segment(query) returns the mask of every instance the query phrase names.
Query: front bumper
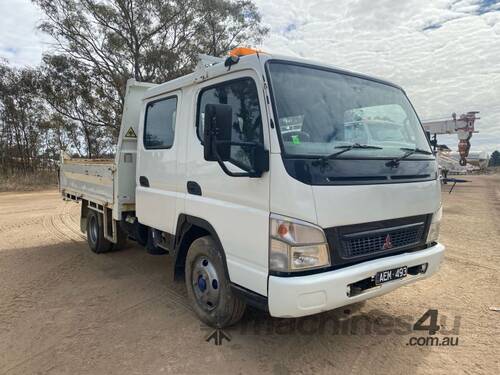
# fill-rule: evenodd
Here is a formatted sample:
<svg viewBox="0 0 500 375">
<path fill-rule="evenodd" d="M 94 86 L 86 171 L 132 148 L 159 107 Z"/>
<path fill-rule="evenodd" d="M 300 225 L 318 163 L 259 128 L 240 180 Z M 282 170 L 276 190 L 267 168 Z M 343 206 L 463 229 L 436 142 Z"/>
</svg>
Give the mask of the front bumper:
<svg viewBox="0 0 500 375">
<path fill-rule="evenodd" d="M 297 317 L 310 315 L 348 305 L 387 293 L 399 287 L 431 276 L 438 270 L 446 248 L 440 243 L 427 249 L 368 261 L 348 267 L 328 272 L 305 276 L 289 277 L 269 276 L 268 301 L 270 315 L 276 317 Z M 378 272 L 404 266 L 416 266 L 428 263 L 426 272 L 415 275 L 409 275 L 402 279 L 392 281 L 367 289 L 356 295 L 350 294 L 350 285 L 373 276 Z"/>
</svg>

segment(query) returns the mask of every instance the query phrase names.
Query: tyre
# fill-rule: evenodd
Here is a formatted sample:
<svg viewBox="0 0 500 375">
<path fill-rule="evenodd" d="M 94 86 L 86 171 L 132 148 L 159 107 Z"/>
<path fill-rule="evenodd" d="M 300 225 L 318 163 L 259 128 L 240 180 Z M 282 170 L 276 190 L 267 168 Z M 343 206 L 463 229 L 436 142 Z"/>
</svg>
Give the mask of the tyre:
<svg viewBox="0 0 500 375">
<path fill-rule="evenodd" d="M 114 251 L 123 249 L 127 246 L 128 242 L 128 235 L 121 227 L 117 222 L 116 228 L 117 232 L 117 243 L 113 244 L 112 248 Z"/>
<path fill-rule="evenodd" d="M 211 236 L 206 236 L 197 239 L 193 242 L 188 250 L 185 267 L 185 280 L 187 288 L 187 292 L 192 306 L 199 319 L 208 325 L 213 327 L 222 328 L 235 324 L 241 319 L 245 311 L 246 305 L 242 298 L 234 294 L 231 288 L 230 281 L 224 266 L 224 262 L 221 250 Z"/>
<path fill-rule="evenodd" d="M 135 218 L 134 224 L 133 237 L 138 244 L 142 246 L 146 246 L 148 241 L 149 235 L 149 231 L 147 226 L 143 225 L 138 222 L 137 218 Z"/>
<path fill-rule="evenodd" d="M 102 214 L 92 210 L 89 210 L 87 218 L 87 241 L 90 248 L 93 252 L 98 253 L 104 253 L 112 250 L 113 246 L 113 243 L 105 239 L 104 236 L 103 218 Z"/>
</svg>

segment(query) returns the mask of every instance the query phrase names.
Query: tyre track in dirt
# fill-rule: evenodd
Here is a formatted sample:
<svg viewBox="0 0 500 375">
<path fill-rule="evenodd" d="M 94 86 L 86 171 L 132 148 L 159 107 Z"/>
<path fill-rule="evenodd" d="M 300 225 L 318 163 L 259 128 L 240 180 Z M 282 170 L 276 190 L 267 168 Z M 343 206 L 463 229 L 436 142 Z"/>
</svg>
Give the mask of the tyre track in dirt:
<svg viewBox="0 0 500 375">
<path fill-rule="evenodd" d="M 35 225 L 40 224 L 44 221 L 44 216 L 40 216 L 38 217 L 33 217 L 25 219 L 19 222 L 11 223 L 11 222 L 3 224 L 0 224 L 0 234 L 8 231 L 22 229 L 26 227 Z"/>
<path fill-rule="evenodd" d="M 85 234 L 81 233 L 80 228 L 75 228 L 74 222 L 70 218 L 72 213 L 65 211 L 68 209 L 63 206 L 62 211 L 52 215 L 48 215 L 44 217 L 43 224 L 46 231 L 51 234 L 58 239 L 62 241 L 81 242 L 86 240 Z"/>
<path fill-rule="evenodd" d="M 42 225 L 45 232 L 62 244 L 69 242 L 79 246 L 79 252 L 75 255 L 45 272 L 40 276 L 26 283 L 16 290 L 12 296 L 4 298 L 0 307 L 0 335 L 7 335 L 27 313 L 35 310 L 45 295 L 62 283 L 71 284 L 75 283 L 75 275 L 85 267 L 94 262 L 107 263 L 112 267 L 118 267 L 130 271 L 144 278 L 144 274 L 130 264 L 118 262 L 106 254 L 93 256 L 86 247 L 86 236 L 80 231 L 78 223 L 78 205 L 73 206 L 65 204 L 58 208 L 58 212 L 38 218 L 25 220 L 21 223 L 2 226 L 3 232 L 11 228 L 22 228 L 32 226 Z M 194 313 L 185 296 L 167 284 L 160 293 L 142 300 L 115 312 L 113 316 L 93 322 L 90 327 L 80 328 L 66 335 L 65 339 L 75 339 L 89 335 L 97 335 L 101 327 L 113 322 L 131 312 L 139 310 L 160 299 L 166 299 L 165 303 L 177 306 L 194 315 Z M 24 360 L 15 364 L 11 363 L 2 369 L 2 373 L 14 370 L 27 362 L 48 352 L 60 344 L 56 343 L 30 356 Z M 152 288 L 157 286 L 157 280 L 149 278 L 145 288 Z"/>
<path fill-rule="evenodd" d="M 25 313 L 34 308 L 39 297 L 61 282 L 72 282 L 71 276 L 85 263 L 87 256 L 92 256 L 81 252 L 44 273 L 39 277 L 22 286 L 21 290 L 14 293 L 12 297 L 4 300 L 0 307 L 0 333 L 8 332 L 14 323 Z M 59 208 L 59 212 L 52 215 L 48 215 L 36 220 L 28 220 L 23 227 L 41 223 L 47 233 L 62 243 L 70 242 L 83 245 L 81 251 L 91 251 L 86 248 L 86 237 L 81 231 L 73 218 L 78 210 L 78 205 L 71 206 L 66 204 Z M 186 303 L 186 297 L 170 287 L 163 293 L 172 301 L 188 310 L 192 311 L 191 307 Z M 96 261 L 104 261 L 114 267 L 125 268 L 142 277 L 144 275 L 139 270 L 127 263 L 119 263 L 102 253 Z M 150 284 L 156 284 L 155 280 L 150 280 Z"/>
<path fill-rule="evenodd" d="M 77 241 L 82 239 L 86 242 L 86 235 L 80 231 L 79 222 L 79 205 L 66 204 L 59 215 L 54 216 L 53 221 L 54 227 L 59 234 L 72 240 Z M 169 288 L 167 292 L 172 298 L 176 299 L 177 303 L 181 302 L 185 308 L 191 310 L 191 307 L 185 302 L 186 297 L 170 286 L 174 287 L 178 284 L 173 283 L 173 285 L 166 286 Z M 108 261 L 110 261 L 112 265 L 128 269 L 139 275 L 143 275 L 140 271 L 132 265 L 128 263 L 118 263 L 104 253 L 101 257 L 106 257 Z M 142 248 L 138 251 L 145 251 Z M 130 242 L 129 246 L 133 244 Z"/>
<path fill-rule="evenodd" d="M 81 232 L 78 224 L 79 205 L 70 203 L 63 206 L 60 213 L 52 216 L 50 224 L 47 226 L 51 232 L 62 239 L 67 239 L 74 242 L 81 242 L 82 240 L 86 242 L 86 235 Z M 109 261 L 112 266 L 116 266 L 128 269 L 139 275 L 144 275 L 136 268 L 128 263 L 118 263 L 110 257 L 105 254 L 101 254 L 100 257 L 105 258 Z M 186 297 L 173 288 L 169 287 L 168 293 L 174 298 L 181 301 L 185 300 Z M 187 303 L 183 302 L 184 306 L 189 309 L 192 309 Z M 145 251 L 142 248 L 138 251 Z M 175 282 L 172 286 L 176 286 Z M 130 242 L 129 246 L 133 244 Z"/>
<path fill-rule="evenodd" d="M 174 299 L 178 296 L 171 293 L 168 290 L 143 300 L 131 306 L 129 306 L 118 311 L 111 317 L 104 318 L 93 322 L 89 325 L 77 329 L 63 336 L 65 340 L 78 340 L 87 336 L 90 337 L 96 337 L 104 326 L 108 324 L 113 324 L 125 318 L 130 314 L 138 311 L 161 298 L 168 296 Z M 15 370 L 20 368 L 25 364 L 48 353 L 65 344 L 57 342 L 31 355 L 19 362 L 5 366 L 2 370 L 2 374 L 8 374 Z M 180 301 L 176 301 L 180 307 L 186 308 L 191 313 L 194 315 L 194 312 L 191 308 Z"/>
<path fill-rule="evenodd" d="M 29 311 L 33 310 L 40 301 L 42 296 L 47 294 L 48 291 L 58 285 L 63 281 L 68 282 L 72 282 L 72 277 L 75 273 L 84 263 L 85 257 L 80 253 L 51 268 L 51 269 L 40 276 L 26 283 L 9 298 L 4 298 L 0 306 L 0 334 L 8 333 L 15 324 L 18 321 Z"/>
<path fill-rule="evenodd" d="M 81 253 L 75 255 L 68 259 L 44 272 L 37 277 L 26 282 L 23 282 L 14 289 L 8 292 L 2 296 L 2 302 L 0 305 L 0 333 L 8 331 L 11 326 L 26 312 L 34 308 L 37 300 L 49 290 L 63 280 L 71 280 L 70 277 L 81 264 L 83 260 Z M 46 235 L 57 240 L 61 243 L 74 242 L 83 243 L 84 236 L 75 234 L 70 227 L 63 222 L 63 217 L 64 213 L 56 212 L 41 216 L 26 218 L 24 214 L 16 218 L 19 222 L 0 225 L 0 235 L 12 230 L 23 229 L 24 233 L 37 232 L 41 226 Z M 37 211 L 35 210 L 18 210 L 22 213 Z M 57 204 L 54 208 L 58 210 L 64 209 Z"/>
<path fill-rule="evenodd" d="M 132 243 L 122 252 L 95 255 L 88 249 L 84 234 L 79 231 L 79 205 L 62 201 L 57 192 L 45 195 L 0 194 L 0 208 L 13 214 L 0 220 L 0 243 L 0 285 L 7 280 L 0 296 L 0 373 L 18 374 L 55 372 L 62 373 L 172 373 L 331 373 L 336 372 L 369 374 L 374 372 L 457 373 L 491 374 L 498 371 L 498 335 L 497 313 L 488 309 L 498 303 L 498 244 L 500 240 L 500 176 L 471 176 L 471 183 L 457 187 L 451 196 L 444 195 L 444 205 L 449 214 L 444 215 L 443 241 L 447 247 L 446 259 L 440 272 L 432 278 L 369 301 L 352 315 L 370 315 L 369 326 L 385 330 L 384 318 L 412 316 L 411 324 L 429 308 L 438 309 L 440 316 L 462 317 L 459 346 L 452 348 L 433 347 L 415 348 L 406 346 L 406 336 L 393 334 L 365 334 L 364 325 L 346 335 L 331 334 L 305 334 L 295 331 L 288 333 L 267 332 L 268 323 L 275 321 L 264 313 L 246 317 L 247 328 L 237 326 L 228 332 L 234 336 L 232 342 L 216 347 L 204 341 L 205 335 L 187 302 L 184 283 L 173 283 L 166 274 L 173 263 L 165 257 L 150 257 Z M 258 319 L 259 333 L 252 334 L 253 319 Z M 293 320 L 294 328 L 306 319 Z M 28 235 L 16 237 L 24 230 Z M 16 225 L 21 225 L 22 231 L 15 230 Z M 46 219 L 36 219 L 45 213 Z"/>
</svg>

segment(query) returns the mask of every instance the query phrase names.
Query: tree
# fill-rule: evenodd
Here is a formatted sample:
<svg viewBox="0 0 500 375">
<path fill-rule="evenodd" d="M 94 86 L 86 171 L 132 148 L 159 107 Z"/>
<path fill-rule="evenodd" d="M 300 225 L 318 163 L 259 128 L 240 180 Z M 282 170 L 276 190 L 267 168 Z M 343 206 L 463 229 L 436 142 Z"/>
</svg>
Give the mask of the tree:
<svg viewBox="0 0 500 375">
<path fill-rule="evenodd" d="M 64 150 L 86 157 L 110 156 L 120 126 L 127 80 L 132 77 L 139 81 L 162 82 L 190 72 L 196 63 L 198 53 L 220 55 L 240 44 L 259 43 L 269 30 L 261 25 L 261 18 L 254 4 L 249 0 L 42 0 L 33 0 L 47 15 L 39 27 L 55 39 L 55 48 L 51 53 L 44 55 L 41 66 L 33 68 L 11 68 L 6 61 L 0 59 L 0 172 L 6 174 L 19 171 L 24 173 L 46 168 L 53 168 L 60 152 Z"/>
<path fill-rule="evenodd" d="M 259 43 L 269 30 L 261 24 L 261 17 L 252 1 L 248 0 L 79 0 L 33 0 L 45 14 L 46 18 L 40 25 L 40 29 L 54 37 L 56 49 L 53 54 L 44 56 L 43 71 L 49 77 L 43 93 L 55 112 L 81 124 L 80 131 L 90 139 L 86 142 L 89 148 L 97 140 L 112 139 L 117 136 L 124 100 L 126 81 L 132 77 L 139 81 L 162 82 L 190 72 L 195 65 L 199 53 L 221 55 L 241 43 Z M 89 150 L 89 154 L 96 155 L 98 151 Z"/>
<path fill-rule="evenodd" d="M 87 67 L 74 58 L 61 55 L 46 55 L 43 60 L 41 71 L 43 75 L 41 87 L 41 94 L 48 104 L 53 112 L 59 115 L 58 120 L 70 137 L 72 146 L 81 156 L 98 157 L 102 154 L 111 152 L 110 145 L 118 134 L 120 122 L 121 106 L 112 89 L 104 85 L 100 85 L 99 78 L 91 74 Z"/>
<path fill-rule="evenodd" d="M 2 63 L 0 67 L 0 149 L 3 173 L 11 172 L 16 170 L 24 172 L 33 171 L 39 167 L 40 157 L 40 145 L 44 140 L 46 134 L 39 131 L 46 124 L 48 111 L 39 95 L 40 88 L 39 71 L 33 68 L 13 69 Z"/>
<path fill-rule="evenodd" d="M 490 157 L 489 166 L 500 166 L 500 152 L 497 150 L 493 152 Z"/>
<path fill-rule="evenodd" d="M 46 98 L 48 97 L 44 92 L 52 83 L 49 76 L 45 74 L 40 68 L 24 68 L 18 69 L 9 67 L 6 62 L 0 62 L 0 172 L 4 175 L 9 175 L 17 172 L 28 173 L 43 169 L 49 169 L 53 170 L 62 150 L 74 149 L 82 156 L 87 155 L 87 151 L 97 147 L 98 142 L 82 145 L 82 140 L 86 140 L 80 131 L 81 124 L 53 110 Z M 53 85 L 50 92 L 60 91 L 60 95 L 67 95 L 70 93 L 62 91 L 60 87 Z"/>
</svg>

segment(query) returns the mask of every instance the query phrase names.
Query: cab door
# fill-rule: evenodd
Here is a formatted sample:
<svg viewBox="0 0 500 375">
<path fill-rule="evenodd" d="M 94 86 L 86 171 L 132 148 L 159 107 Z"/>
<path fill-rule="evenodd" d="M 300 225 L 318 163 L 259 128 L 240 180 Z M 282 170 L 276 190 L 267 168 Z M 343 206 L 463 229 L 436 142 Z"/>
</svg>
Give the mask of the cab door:
<svg viewBox="0 0 500 375">
<path fill-rule="evenodd" d="M 267 295 L 268 257 L 269 199 L 270 175 L 267 171 L 259 177 L 234 177 L 226 173 L 217 162 L 204 160 L 203 132 L 206 104 L 221 104 L 230 105 L 232 110 L 232 141 L 261 143 L 269 151 L 269 137 L 261 79 L 253 70 L 242 70 L 200 84 L 195 88 L 193 121 L 187 140 L 188 147 L 186 171 L 186 184 L 195 184 L 200 188 L 194 193 L 186 189 L 185 211 L 190 215 L 203 219 L 213 227 L 218 236 L 223 247 L 230 278 L 232 282 L 263 295 Z M 230 154 L 232 162 L 224 162 L 231 172 L 244 172 L 248 166 L 251 150 L 241 146 L 231 146 Z"/>
<path fill-rule="evenodd" d="M 140 223 L 173 235 L 175 226 L 174 221 L 175 216 L 179 182 L 177 156 L 180 142 L 177 126 L 177 110 L 180 106 L 181 92 L 173 92 L 146 102 L 143 119 L 143 125 L 139 134 L 138 149 L 138 157 L 136 177 L 136 214 Z"/>
</svg>

